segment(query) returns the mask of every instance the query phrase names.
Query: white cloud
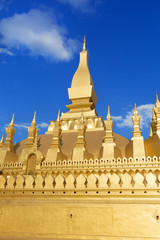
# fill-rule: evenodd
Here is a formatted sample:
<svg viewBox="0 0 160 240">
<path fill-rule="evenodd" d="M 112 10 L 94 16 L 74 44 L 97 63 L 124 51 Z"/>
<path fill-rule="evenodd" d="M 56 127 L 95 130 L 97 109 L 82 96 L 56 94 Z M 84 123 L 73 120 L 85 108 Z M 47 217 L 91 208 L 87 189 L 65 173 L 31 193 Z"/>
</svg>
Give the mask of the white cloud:
<svg viewBox="0 0 160 240">
<path fill-rule="evenodd" d="M 0 48 L 0 54 L 5 54 L 10 56 L 14 56 L 14 55 L 11 51 L 6 48 Z"/>
<path fill-rule="evenodd" d="M 140 122 L 141 128 L 148 127 L 150 123 L 150 121 L 152 117 L 152 107 L 154 107 L 154 104 L 144 104 L 146 105 L 141 105 L 137 107 L 137 110 L 141 118 L 140 117 Z M 132 118 L 134 107 L 132 110 L 127 112 L 127 114 L 124 118 L 120 119 L 123 121 L 119 123 L 117 123 L 117 125 L 119 128 L 125 127 L 129 127 L 131 128 L 133 127 Z"/>
<path fill-rule="evenodd" d="M 24 123 L 20 123 L 22 124 L 15 124 L 15 127 L 19 129 L 28 129 L 29 125 L 30 124 Z"/>
<path fill-rule="evenodd" d="M 59 2 L 70 5 L 73 9 L 82 11 L 83 12 L 91 13 L 94 12 L 95 7 L 99 4 L 103 2 L 103 0 L 58 0 Z"/>
<path fill-rule="evenodd" d="M 57 23 L 57 19 L 54 13 L 42 11 L 37 9 L 31 9 L 28 13 L 16 14 L 12 17 L 7 18 L 0 20 L 0 35 L 1 33 L 0 43 L 10 49 L 14 49 L 15 48 L 22 51 L 29 50 L 29 53 L 34 56 L 42 56 L 54 60 L 67 61 L 71 59 L 77 50 L 79 43 L 76 39 L 68 38 L 67 36 L 67 32 L 65 27 Z"/>
<path fill-rule="evenodd" d="M 78 9 L 82 9 L 88 7 L 89 3 L 90 5 L 91 0 L 57 0 L 60 2 L 71 5 L 73 8 Z"/>
<path fill-rule="evenodd" d="M 123 120 L 122 116 L 111 116 L 112 120 L 117 121 L 122 121 Z"/>
<path fill-rule="evenodd" d="M 48 124 L 43 122 L 39 124 L 37 124 L 38 129 L 39 128 L 46 128 L 50 125 Z"/>
<path fill-rule="evenodd" d="M 15 127 L 18 129 L 28 129 L 29 126 L 31 126 L 31 123 L 18 123 L 20 124 L 15 124 Z M 48 124 L 43 122 L 38 124 L 37 123 L 37 128 L 46 128 L 50 125 Z M 5 124 L 5 127 L 8 127 L 9 125 L 10 124 Z"/>
</svg>

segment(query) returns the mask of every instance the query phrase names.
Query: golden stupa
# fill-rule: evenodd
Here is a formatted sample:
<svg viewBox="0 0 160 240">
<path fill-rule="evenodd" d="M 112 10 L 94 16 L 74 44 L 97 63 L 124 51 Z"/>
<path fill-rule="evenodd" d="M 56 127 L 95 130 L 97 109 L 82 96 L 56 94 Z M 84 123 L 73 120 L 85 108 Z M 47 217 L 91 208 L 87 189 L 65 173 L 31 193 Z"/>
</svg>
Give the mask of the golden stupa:
<svg viewBox="0 0 160 240">
<path fill-rule="evenodd" d="M 68 90 L 69 97 L 71 104 L 67 106 L 69 112 L 63 113 L 58 112 L 57 120 L 51 122 L 45 135 L 38 135 L 38 129 L 36 125 L 36 111 L 28 131 L 28 138 L 18 143 L 13 146 L 13 137 L 16 131 L 14 127 L 14 115 L 9 125 L 6 129 L 6 140 L 0 140 L 0 239 L 38 239 L 90 239 L 125 240 L 160 239 L 160 123 L 160 103 L 157 94 L 150 130 L 150 137 L 144 141 L 140 127 L 140 116 L 135 105 L 132 118 L 133 124 L 132 138 L 129 140 L 113 132 L 113 124 L 109 105 L 107 116 L 105 121 L 97 115 L 96 108 L 97 98 L 88 66 L 88 56 L 84 39 L 83 49 L 80 54 L 80 60 L 78 68 L 73 77 L 71 86 Z"/>
</svg>

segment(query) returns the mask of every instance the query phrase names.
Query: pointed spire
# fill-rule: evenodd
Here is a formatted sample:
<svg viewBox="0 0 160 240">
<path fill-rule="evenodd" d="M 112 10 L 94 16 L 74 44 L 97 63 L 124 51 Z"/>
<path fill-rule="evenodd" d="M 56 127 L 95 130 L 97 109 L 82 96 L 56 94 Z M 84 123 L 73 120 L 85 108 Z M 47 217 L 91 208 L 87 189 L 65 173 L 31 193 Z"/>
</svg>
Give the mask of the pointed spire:
<svg viewBox="0 0 160 240">
<path fill-rule="evenodd" d="M 111 119 L 110 110 L 110 106 L 108 106 L 108 107 L 107 120 L 110 120 Z"/>
<path fill-rule="evenodd" d="M 9 149 L 7 150 L 12 152 L 13 150 L 13 137 L 16 131 L 14 128 L 14 115 L 13 113 L 12 119 L 9 125 L 10 126 L 6 128 L 6 133 L 5 146 Z"/>
<path fill-rule="evenodd" d="M 83 48 L 83 51 L 86 51 L 86 39 L 84 34 Z"/>
<path fill-rule="evenodd" d="M 57 120 L 55 121 L 60 121 L 60 109 L 59 109 L 57 117 Z"/>
<path fill-rule="evenodd" d="M 32 121 L 32 125 L 36 126 L 36 112 L 35 110 L 33 120 Z"/>
<path fill-rule="evenodd" d="M 160 138 L 160 104 L 157 92 L 156 95 L 156 101 L 155 108 L 156 122 L 156 133 Z"/>
<path fill-rule="evenodd" d="M 150 137 L 156 134 L 156 116 L 155 109 L 153 106 L 152 111 L 152 119 L 150 127 Z"/>
<path fill-rule="evenodd" d="M 133 116 L 138 115 L 138 113 L 136 103 L 134 105 L 134 110 L 133 115 L 135 115 Z"/>
<path fill-rule="evenodd" d="M 156 94 L 156 102 L 155 106 L 158 107 L 160 107 L 160 104 L 157 92 Z"/>
<path fill-rule="evenodd" d="M 12 126 L 14 126 L 14 118 L 15 114 L 13 114 L 12 119 L 9 125 Z"/>
<path fill-rule="evenodd" d="M 3 134 L 1 139 L 0 142 L 1 143 L 3 143 L 4 138 L 4 134 Z"/>
<path fill-rule="evenodd" d="M 114 142 L 113 131 L 113 122 L 111 118 L 110 111 L 110 106 L 108 106 L 108 111 L 105 123 L 105 130 L 104 143 L 109 143 L 107 142 L 111 143 L 111 142 L 113 143 Z"/>
<path fill-rule="evenodd" d="M 156 95 L 156 102 L 159 103 L 159 100 L 157 92 Z"/>
<path fill-rule="evenodd" d="M 141 136 L 142 132 L 140 130 L 140 115 L 139 115 L 137 110 L 136 103 L 134 105 L 134 109 L 132 118 L 133 126 L 133 132 L 132 133 L 133 137 L 135 136 L 139 136 L 137 137 Z"/>
</svg>

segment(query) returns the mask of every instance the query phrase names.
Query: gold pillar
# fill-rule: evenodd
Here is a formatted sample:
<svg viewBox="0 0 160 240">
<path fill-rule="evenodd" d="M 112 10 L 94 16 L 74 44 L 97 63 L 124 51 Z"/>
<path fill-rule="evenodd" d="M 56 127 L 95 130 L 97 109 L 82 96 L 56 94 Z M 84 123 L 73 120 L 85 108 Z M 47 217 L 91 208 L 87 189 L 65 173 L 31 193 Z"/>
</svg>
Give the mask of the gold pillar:
<svg viewBox="0 0 160 240">
<path fill-rule="evenodd" d="M 3 143 L 3 147 L 5 148 L 5 150 L 12 152 L 13 152 L 13 145 L 14 147 L 13 142 L 13 137 L 16 131 L 14 128 L 14 113 L 13 116 L 8 128 L 6 128 L 6 139 L 4 145 Z"/>
<path fill-rule="evenodd" d="M 133 150 L 133 158 L 135 159 L 136 157 L 140 158 L 145 157 L 145 151 L 144 142 L 144 138 L 142 137 L 142 133 L 140 129 L 140 115 L 138 113 L 137 108 L 135 103 L 133 115 L 132 117 L 133 125 L 133 130 L 132 134 L 133 136 L 131 140 L 133 145 L 132 144 Z"/>
<path fill-rule="evenodd" d="M 156 133 L 158 136 L 159 138 L 160 136 L 160 104 L 157 93 L 156 96 L 156 103 L 155 107 L 156 121 Z"/>
<path fill-rule="evenodd" d="M 57 120 L 53 123 L 55 123 L 55 126 L 53 130 L 53 137 L 52 142 L 46 156 L 45 161 L 49 162 L 54 161 L 62 160 L 67 158 L 63 153 L 62 155 L 61 148 L 61 130 L 60 113 L 60 109 L 58 113 Z"/>
<path fill-rule="evenodd" d="M 105 123 L 105 133 L 103 145 L 103 159 L 106 160 L 110 160 L 114 158 L 115 156 L 115 145 L 116 147 L 115 141 L 113 135 L 113 122 L 111 118 L 110 112 L 110 108 L 108 105 L 108 111 Z"/>
<path fill-rule="evenodd" d="M 153 106 L 152 111 L 152 119 L 150 127 L 150 137 L 156 134 L 156 123 L 157 125 L 156 120 L 156 116 L 155 109 Z"/>
<path fill-rule="evenodd" d="M 84 160 L 84 155 L 86 151 L 86 144 L 85 139 L 86 127 L 84 117 L 83 111 L 81 114 L 81 118 L 80 118 L 77 130 L 78 130 L 77 140 L 75 146 L 73 150 L 72 160 L 75 161 L 79 161 L 77 160 L 81 161 Z"/>
<path fill-rule="evenodd" d="M 37 140 L 38 130 L 36 126 L 36 111 L 35 111 L 33 119 L 30 127 L 28 127 L 28 138 L 25 144 L 24 148 L 32 148 L 34 147 L 36 151 L 37 149 Z"/>
</svg>

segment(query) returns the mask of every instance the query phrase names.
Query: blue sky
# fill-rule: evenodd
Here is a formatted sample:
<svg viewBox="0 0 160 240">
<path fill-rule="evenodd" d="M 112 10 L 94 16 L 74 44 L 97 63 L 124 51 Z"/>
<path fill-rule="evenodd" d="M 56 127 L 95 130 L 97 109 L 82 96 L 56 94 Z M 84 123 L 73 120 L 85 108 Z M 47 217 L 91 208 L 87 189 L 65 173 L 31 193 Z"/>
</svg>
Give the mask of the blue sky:
<svg viewBox="0 0 160 240">
<path fill-rule="evenodd" d="M 42 134 L 46 131 L 50 120 L 55 120 L 59 109 L 63 112 L 67 111 L 66 105 L 69 104 L 67 88 L 70 87 L 73 75 L 78 65 L 79 59 L 79 52 L 81 51 L 84 34 L 86 35 L 86 41 L 89 58 L 89 67 L 94 84 L 98 99 L 96 108 L 99 116 L 106 118 L 108 104 L 110 107 L 114 122 L 114 132 L 118 133 L 128 138 L 131 138 L 132 132 L 132 126 L 131 117 L 134 104 L 136 102 L 141 118 L 141 129 L 145 138 L 148 138 L 152 106 L 155 104 L 155 96 L 156 92 L 160 95 L 160 0 L 22 0 L 0 0 L 0 77 L 1 89 L 0 122 L 1 134 L 5 131 L 5 127 L 10 121 L 13 113 L 15 113 L 16 133 L 14 139 L 16 142 L 28 136 L 27 128 L 31 121 L 35 110 L 37 111 L 37 122 L 40 130 L 38 134 Z"/>
</svg>

